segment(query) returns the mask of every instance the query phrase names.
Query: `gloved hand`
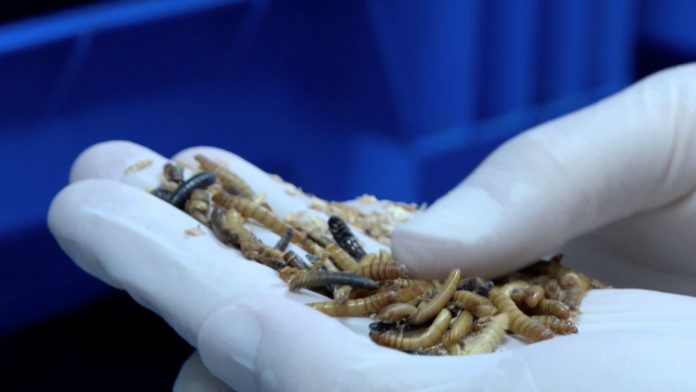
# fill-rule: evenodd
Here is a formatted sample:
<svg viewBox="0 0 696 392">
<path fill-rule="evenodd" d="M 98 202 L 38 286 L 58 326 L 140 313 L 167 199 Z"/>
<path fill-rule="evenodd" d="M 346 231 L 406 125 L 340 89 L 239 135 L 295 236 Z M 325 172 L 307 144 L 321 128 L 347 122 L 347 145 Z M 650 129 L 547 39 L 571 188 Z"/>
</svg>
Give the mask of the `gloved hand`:
<svg viewBox="0 0 696 392">
<path fill-rule="evenodd" d="M 97 145 L 77 158 L 69 186 L 55 198 L 49 213 L 49 226 L 63 248 L 81 267 L 116 287 L 128 290 L 138 302 L 162 315 L 185 339 L 198 348 L 202 361 L 210 372 L 237 390 L 493 390 L 695 390 L 696 386 L 688 367 L 696 357 L 696 300 L 690 297 L 635 289 L 590 290 L 583 303 L 577 333 L 526 346 L 508 337 L 501 352 L 467 357 L 427 357 L 408 355 L 369 342 L 365 319 L 332 319 L 300 303 L 315 300 L 311 294 L 290 293 L 273 270 L 248 262 L 207 235 L 193 237 L 185 233 L 196 221 L 138 189 L 154 186 L 165 159 L 142 147 L 119 142 Z M 394 233 L 392 250 L 399 261 L 407 264 L 414 275 L 443 277 L 454 266 L 464 272 L 488 276 L 512 271 L 575 238 L 564 250 L 577 269 L 619 286 L 655 288 L 692 294 L 695 268 L 688 260 L 696 246 L 688 234 L 696 222 L 691 192 L 696 184 L 696 165 L 690 152 L 696 145 L 696 67 L 686 66 L 658 74 L 598 104 L 529 131 L 508 142 L 483 163 L 465 182 Z M 208 149 L 188 149 L 174 158 L 188 162 L 197 151 L 227 162 L 256 188 L 266 190 L 268 203 L 282 215 L 306 207 L 306 200 L 290 197 L 281 185 L 230 153 Z M 182 389 L 197 377 L 207 378 L 204 371 L 193 372 L 188 365 L 176 385 Z M 149 169 L 125 175 L 124 168 L 144 159 L 154 160 Z M 189 363 L 201 370 L 194 357 Z"/>
</svg>

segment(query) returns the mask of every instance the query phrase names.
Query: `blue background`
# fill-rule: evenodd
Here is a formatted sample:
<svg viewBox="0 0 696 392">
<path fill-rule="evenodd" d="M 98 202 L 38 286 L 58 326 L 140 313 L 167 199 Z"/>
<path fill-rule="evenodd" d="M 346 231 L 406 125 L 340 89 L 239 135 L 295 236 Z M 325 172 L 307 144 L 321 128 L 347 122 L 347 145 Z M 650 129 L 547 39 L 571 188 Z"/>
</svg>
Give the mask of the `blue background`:
<svg viewBox="0 0 696 392">
<path fill-rule="evenodd" d="M 0 335 L 12 332 L 103 297 L 112 290 L 80 270 L 61 252 L 45 227 L 46 212 L 53 196 L 66 184 L 71 163 L 84 148 L 108 139 L 129 139 L 169 156 L 191 145 L 219 145 L 327 199 L 344 199 L 367 193 L 400 201 L 431 202 L 456 184 L 498 145 L 524 129 L 605 97 L 650 71 L 696 58 L 696 1 L 614 0 L 440 1 L 412 0 L 355 1 L 297 0 L 220 1 L 204 0 L 101 3 L 0 27 L 0 165 L 5 168 L 0 205 Z"/>
</svg>

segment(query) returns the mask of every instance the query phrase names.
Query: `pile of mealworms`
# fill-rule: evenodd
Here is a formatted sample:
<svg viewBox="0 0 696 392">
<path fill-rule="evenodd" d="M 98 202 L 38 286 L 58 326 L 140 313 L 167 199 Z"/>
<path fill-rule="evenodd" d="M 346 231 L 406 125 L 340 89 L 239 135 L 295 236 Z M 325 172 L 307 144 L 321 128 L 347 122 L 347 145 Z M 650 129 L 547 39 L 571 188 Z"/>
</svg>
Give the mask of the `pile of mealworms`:
<svg viewBox="0 0 696 392">
<path fill-rule="evenodd" d="M 355 218 L 362 212 L 357 208 L 312 197 L 312 208 L 332 213 L 327 222 L 305 219 L 300 214 L 283 219 L 239 176 L 227 167 L 202 155 L 195 155 L 199 167 L 193 169 L 195 173 L 185 180 L 183 168 L 169 162 L 163 169 L 161 185 L 151 193 L 181 209 L 210 229 L 220 242 L 239 251 L 244 257 L 276 270 L 292 291 L 308 289 L 326 296 L 331 300 L 307 304 L 312 308 L 334 317 L 369 317 L 375 320 L 370 326 L 370 337 L 378 344 L 413 353 L 436 355 L 465 355 L 492 352 L 498 347 L 507 331 L 526 341 L 535 342 L 551 338 L 556 334 L 577 334 L 575 320 L 581 302 L 588 289 L 609 287 L 561 264 L 561 255 L 539 262 L 503 278 L 492 281 L 473 276 L 462 276 L 459 269 L 452 270 L 443 282 L 408 278 L 406 267 L 396 262 L 388 251 L 366 252 L 345 221 L 383 241 L 395 226 L 394 219 Z M 273 246 L 263 243 L 248 226 L 253 224 L 262 226 L 278 235 L 279 239 Z M 391 203 L 386 206 L 395 209 L 398 223 L 404 221 L 404 215 L 416 210 L 415 205 Z M 304 251 L 304 256 L 286 248 L 291 242 Z M 386 222 L 387 228 L 376 228 L 375 222 Z M 369 227 L 361 227 L 361 222 L 369 222 Z"/>
</svg>

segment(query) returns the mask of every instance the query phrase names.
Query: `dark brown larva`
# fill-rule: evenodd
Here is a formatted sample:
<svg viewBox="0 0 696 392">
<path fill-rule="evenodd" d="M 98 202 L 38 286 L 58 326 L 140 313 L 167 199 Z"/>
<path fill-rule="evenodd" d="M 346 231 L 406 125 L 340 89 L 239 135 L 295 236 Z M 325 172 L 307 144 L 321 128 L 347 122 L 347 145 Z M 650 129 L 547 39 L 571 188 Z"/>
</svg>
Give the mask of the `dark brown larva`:
<svg viewBox="0 0 696 392">
<path fill-rule="evenodd" d="M 288 227 L 285 232 L 279 239 L 277 243 L 275 244 L 274 249 L 284 252 L 287 248 L 289 244 L 293 234 L 294 230 L 290 227 Z"/>
<path fill-rule="evenodd" d="M 378 282 L 361 275 L 345 272 L 339 272 L 317 271 L 316 272 L 302 271 L 294 276 L 294 277 L 289 283 L 290 290 L 298 290 L 301 288 L 314 288 L 333 285 L 347 285 L 356 288 L 360 288 L 373 290 L 377 290 L 380 286 Z"/>
<path fill-rule="evenodd" d="M 185 203 L 195 189 L 204 189 L 211 185 L 215 182 L 215 177 L 213 173 L 207 172 L 202 172 L 193 176 L 178 187 L 172 194 L 169 200 L 170 203 L 178 208 L 183 209 Z"/>
<path fill-rule="evenodd" d="M 328 221 L 328 227 L 336 243 L 352 257 L 358 261 L 364 257 L 366 253 L 353 234 L 351 230 L 345 222 L 339 216 L 331 216 Z"/>
<path fill-rule="evenodd" d="M 176 184 L 180 185 L 184 182 L 183 175 L 183 170 L 179 167 L 170 163 L 167 163 L 164 168 L 164 172 L 165 180 Z"/>
</svg>

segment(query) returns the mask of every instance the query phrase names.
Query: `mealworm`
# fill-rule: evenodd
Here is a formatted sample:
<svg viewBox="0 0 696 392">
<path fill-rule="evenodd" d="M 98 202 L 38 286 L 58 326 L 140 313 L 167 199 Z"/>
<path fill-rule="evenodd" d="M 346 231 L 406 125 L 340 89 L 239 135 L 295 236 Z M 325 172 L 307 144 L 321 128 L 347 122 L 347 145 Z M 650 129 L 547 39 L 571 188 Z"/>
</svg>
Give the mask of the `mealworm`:
<svg viewBox="0 0 696 392">
<path fill-rule="evenodd" d="M 339 269 L 343 271 L 356 272 L 358 268 L 358 263 L 345 251 L 336 244 L 334 243 L 327 244 L 325 249 L 331 257 L 334 263 Z"/>
<path fill-rule="evenodd" d="M 291 250 L 287 250 L 287 251 L 283 253 L 283 260 L 289 265 L 300 270 L 303 270 L 309 268 L 308 263 L 303 260 L 298 254 Z"/>
<path fill-rule="evenodd" d="M 135 163 L 131 165 L 124 170 L 124 175 L 129 175 L 147 168 L 153 164 L 153 161 L 150 159 L 146 159 Z"/>
<path fill-rule="evenodd" d="M 290 227 L 288 227 L 285 232 L 279 239 L 277 243 L 275 244 L 274 249 L 284 252 L 289 244 L 293 234 L 294 230 Z"/>
<path fill-rule="evenodd" d="M 277 271 L 281 271 L 283 269 L 289 267 L 284 262 L 277 259 L 268 258 L 264 257 L 261 257 L 256 259 L 259 263 L 264 265 Z"/>
<path fill-rule="evenodd" d="M 364 257 L 366 253 L 346 223 L 339 217 L 334 215 L 329 218 L 328 223 L 329 230 L 337 244 L 353 258 L 358 261 Z"/>
<path fill-rule="evenodd" d="M 187 213 L 203 224 L 208 225 L 210 221 L 212 213 L 212 196 L 209 191 L 202 189 L 195 189 L 192 193 L 190 197 L 186 202 L 184 210 Z"/>
<path fill-rule="evenodd" d="M 396 263 L 392 261 L 385 261 L 381 259 L 375 259 L 374 261 L 368 264 L 361 264 L 356 267 L 355 272 L 372 278 L 378 280 L 388 280 L 402 278 L 408 274 L 405 266 Z"/>
<path fill-rule="evenodd" d="M 553 337 L 553 331 L 542 324 L 534 321 L 520 310 L 509 296 L 505 294 L 503 290 L 495 287 L 490 293 L 491 302 L 496 306 L 501 313 L 508 313 L 510 318 L 510 329 L 515 333 L 535 342 Z"/>
<path fill-rule="evenodd" d="M 434 287 L 432 283 L 424 280 L 418 279 L 397 278 L 390 282 L 390 284 L 400 288 L 404 288 L 414 286 L 414 285 L 427 288 L 426 290 L 432 289 Z"/>
<path fill-rule="evenodd" d="M 461 274 L 459 269 L 455 269 L 450 272 L 446 281 L 442 289 L 432 300 L 419 304 L 417 311 L 409 320 L 409 323 L 416 325 L 421 325 L 435 317 L 447 304 L 450 300 L 455 292 Z"/>
<path fill-rule="evenodd" d="M 215 177 L 213 173 L 207 172 L 202 172 L 193 176 L 178 187 L 172 194 L 169 200 L 169 202 L 178 208 L 182 209 L 185 203 L 189 198 L 195 189 L 204 189 L 211 185 L 215 182 Z"/>
<path fill-rule="evenodd" d="M 544 286 L 545 292 L 545 296 L 549 299 L 559 300 L 563 300 L 565 294 L 562 290 L 556 279 L 550 279 Z"/>
<path fill-rule="evenodd" d="M 288 281 L 292 279 L 293 276 L 301 270 L 298 269 L 294 267 L 284 267 L 286 268 L 282 268 L 279 272 L 279 274 L 282 280 L 287 283 Z"/>
<path fill-rule="evenodd" d="M 273 213 L 265 208 L 257 204 L 252 201 L 239 196 L 233 195 L 227 192 L 222 191 L 216 193 L 212 199 L 215 203 L 227 209 L 233 208 L 240 212 L 243 216 L 253 219 L 278 235 L 281 236 L 285 233 L 288 227 L 282 220 Z"/>
<path fill-rule="evenodd" d="M 183 170 L 179 167 L 171 163 L 167 163 L 164 167 L 164 175 L 165 181 L 171 182 L 180 185 L 184 182 L 183 174 Z"/>
<path fill-rule="evenodd" d="M 543 315 L 553 315 L 559 318 L 564 320 L 570 318 L 570 307 L 563 302 L 557 300 L 543 299 L 536 308 L 532 309 L 532 314 Z"/>
<path fill-rule="evenodd" d="M 157 188 L 149 192 L 153 195 L 164 201 L 169 202 L 170 198 L 171 198 L 172 192 L 168 190 L 161 188 Z"/>
<path fill-rule="evenodd" d="M 573 334 L 578 332 L 577 326 L 573 322 L 569 320 L 562 320 L 555 316 L 551 315 L 540 315 L 538 316 L 531 316 L 532 319 L 543 324 L 551 329 L 555 332 L 564 335 Z"/>
<path fill-rule="evenodd" d="M 428 282 L 420 281 L 409 286 L 397 290 L 395 294 L 395 302 L 406 303 L 416 298 L 421 296 L 429 291 L 432 287 Z"/>
<path fill-rule="evenodd" d="M 229 229 L 226 222 L 223 209 L 217 208 L 213 208 L 213 211 L 211 215 L 210 226 L 215 236 L 224 244 L 232 247 L 239 248 L 240 244 L 239 234 Z"/>
<path fill-rule="evenodd" d="M 341 304 L 345 304 L 350 298 L 350 296 L 353 291 L 353 287 L 348 285 L 342 286 L 334 286 L 333 291 L 333 299 L 335 303 Z"/>
<path fill-rule="evenodd" d="M 466 341 L 464 346 L 463 355 L 467 355 L 489 353 L 493 352 L 500 343 L 506 331 L 509 327 L 509 316 L 506 312 L 495 316 L 486 324 L 479 334 Z"/>
<path fill-rule="evenodd" d="M 409 317 L 417 311 L 416 307 L 412 305 L 404 303 L 395 303 L 390 305 L 385 306 L 375 317 L 379 320 L 393 322 L 401 321 Z"/>
<path fill-rule="evenodd" d="M 224 243 L 238 248 L 245 258 L 256 260 L 261 257 L 282 260 L 284 256 L 283 253 L 264 244 L 256 237 L 254 233 L 244 227 L 241 218 L 236 211 L 232 210 L 225 213 L 220 208 L 214 207 L 211 217 L 211 227 L 216 237 Z"/>
<path fill-rule="evenodd" d="M 214 173 L 224 190 L 233 194 L 238 194 L 242 197 L 251 200 L 255 199 L 254 193 L 249 185 L 240 177 L 228 169 L 221 166 L 201 154 L 197 154 L 194 158 L 198 161 L 202 169 Z"/>
<path fill-rule="evenodd" d="M 454 320 L 449 328 L 442 337 L 442 342 L 445 347 L 448 347 L 459 342 L 465 336 L 470 332 L 473 324 L 473 315 L 467 311 L 462 310 Z"/>
<path fill-rule="evenodd" d="M 469 291 L 456 291 L 453 295 L 453 301 L 458 307 L 471 313 L 478 318 L 482 317 L 491 316 L 497 313 L 497 308 L 486 298 Z"/>
<path fill-rule="evenodd" d="M 581 277 L 579 274 L 572 272 L 564 274 L 560 281 L 561 287 L 565 289 L 566 293 L 564 301 L 573 311 L 578 308 L 589 287 L 589 283 L 585 277 Z"/>
<path fill-rule="evenodd" d="M 531 308 L 535 307 L 543 300 L 545 296 L 545 292 L 543 287 L 537 285 L 533 285 L 524 290 L 524 297 L 525 295 L 524 301 L 527 306 Z"/>
<path fill-rule="evenodd" d="M 334 285 L 347 285 L 356 288 L 360 288 L 376 290 L 380 287 L 379 283 L 373 280 L 361 275 L 345 272 L 338 272 L 318 271 L 314 272 L 302 271 L 294 276 L 294 277 L 289 283 L 290 290 L 295 291 L 301 288 L 313 288 Z"/>
<path fill-rule="evenodd" d="M 593 289 L 602 289 L 611 288 L 614 287 L 610 285 L 599 280 L 594 278 L 590 278 L 589 281 L 589 287 Z"/>
<path fill-rule="evenodd" d="M 441 309 L 434 322 L 421 334 L 413 336 L 408 336 L 403 332 L 389 331 L 383 332 L 371 331 L 370 336 L 376 343 L 385 346 L 403 350 L 413 350 L 430 347 L 438 343 L 448 327 L 451 320 L 451 313 L 446 309 Z"/>
<path fill-rule="evenodd" d="M 329 258 L 328 253 L 325 252 L 315 261 L 310 269 L 310 271 L 317 271 L 327 262 Z M 310 261 L 312 261 L 311 258 Z"/>
<path fill-rule="evenodd" d="M 530 286 L 528 282 L 520 280 L 514 280 L 502 286 L 502 289 L 501 289 L 504 294 L 509 296 L 512 291 L 516 289 L 520 289 L 524 290 Z"/>
<path fill-rule="evenodd" d="M 350 317 L 367 316 L 378 311 L 388 304 L 393 303 L 396 296 L 394 291 L 388 290 L 380 291 L 370 296 L 363 298 L 349 300 L 342 304 L 339 304 L 334 301 L 329 301 L 307 304 L 309 306 L 330 316 L 339 317 Z"/>
</svg>

